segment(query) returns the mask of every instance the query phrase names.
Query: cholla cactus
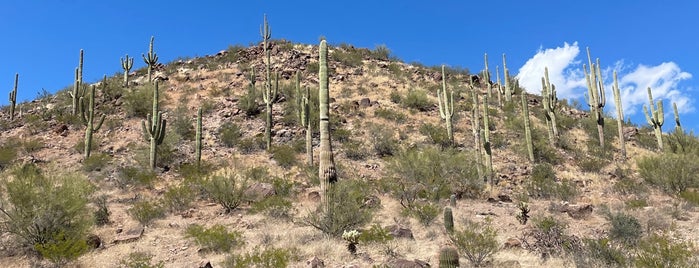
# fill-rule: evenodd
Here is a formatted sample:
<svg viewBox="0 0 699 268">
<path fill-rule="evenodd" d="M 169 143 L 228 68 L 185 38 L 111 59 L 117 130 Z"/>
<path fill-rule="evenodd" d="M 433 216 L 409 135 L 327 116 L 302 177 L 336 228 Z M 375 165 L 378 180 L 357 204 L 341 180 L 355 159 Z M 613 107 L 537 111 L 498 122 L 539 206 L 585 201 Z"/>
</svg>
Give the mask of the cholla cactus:
<svg viewBox="0 0 699 268">
<path fill-rule="evenodd" d="M 354 255 L 356 255 L 357 251 L 357 246 L 359 242 L 359 238 L 360 234 L 357 230 L 353 230 L 349 231 L 345 230 L 346 231 L 343 231 L 342 237 L 346 242 L 347 240 L 348 244 L 347 248 L 350 253 Z"/>
</svg>

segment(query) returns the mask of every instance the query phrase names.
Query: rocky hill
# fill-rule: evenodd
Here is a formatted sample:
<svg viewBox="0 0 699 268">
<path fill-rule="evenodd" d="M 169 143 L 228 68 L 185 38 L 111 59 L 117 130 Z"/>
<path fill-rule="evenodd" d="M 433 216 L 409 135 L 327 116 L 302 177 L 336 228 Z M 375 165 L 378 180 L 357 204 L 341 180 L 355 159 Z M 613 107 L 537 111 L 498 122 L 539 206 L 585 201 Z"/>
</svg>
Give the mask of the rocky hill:
<svg viewBox="0 0 699 268">
<path fill-rule="evenodd" d="M 318 210 L 321 197 L 318 174 L 318 95 L 319 73 L 318 47 L 279 40 L 270 43 L 272 87 L 278 87 L 277 96 L 272 98 L 271 148 L 267 151 L 265 139 L 266 59 L 263 45 L 248 47 L 233 46 L 214 55 L 153 65 L 153 76 L 158 85 L 159 110 L 166 121 L 163 140 L 157 147 L 156 168 L 149 167 L 150 142 L 141 125 L 152 114 L 154 85 L 149 83 L 147 67 L 130 73 L 127 88 L 120 74 L 95 84 L 95 124 L 103 113 L 106 119 L 93 136 L 90 157 L 84 158 L 86 128 L 73 112 L 72 87 L 18 105 L 12 121 L 5 106 L 0 119 L 0 264 L 7 266 L 136 267 L 144 263 L 172 267 L 250 267 L 344 267 L 445 267 L 455 248 L 462 266 L 479 264 L 497 267 L 549 267 L 650 266 L 649 261 L 662 259 L 683 267 L 695 265 L 698 221 L 695 166 L 697 140 L 691 135 L 665 134 L 666 152 L 658 152 L 652 129 L 624 124 L 626 158 L 621 151 L 615 119 L 605 118 L 604 143 L 600 146 L 595 118 L 575 105 L 555 100 L 559 136 L 549 141 L 542 97 L 528 94 L 510 79 L 511 100 L 502 95 L 505 86 L 480 72 L 449 68 L 430 67 L 393 60 L 387 48 L 365 49 L 343 44 L 329 48 L 330 131 L 338 175 L 328 210 Z M 304 99 L 308 100 L 314 165 L 307 165 L 306 132 L 299 113 Z M 522 102 L 527 104 L 532 140 L 532 161 L 528 153 Z M 201 108 L 201 162 L 197 162 L 197 111 Z M 440 114 L 453 110 L 453 142 Z M 89 91 L 84 96 L 83 107 L 88 107 Z M 437 98 L 454 97 L 440 105 Z"/>
</svg>

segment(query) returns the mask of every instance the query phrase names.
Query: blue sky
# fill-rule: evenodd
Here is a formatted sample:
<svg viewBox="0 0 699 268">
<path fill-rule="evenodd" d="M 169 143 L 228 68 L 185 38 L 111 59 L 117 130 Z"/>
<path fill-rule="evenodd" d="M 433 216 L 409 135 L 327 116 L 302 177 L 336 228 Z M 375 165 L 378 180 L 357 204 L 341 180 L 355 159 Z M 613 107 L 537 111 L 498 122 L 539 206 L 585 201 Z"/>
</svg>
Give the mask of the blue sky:
<svg viewBox="0 0 699 268">
<path fill-rule="evenodd" d="M 269 16 L 273 37 L 304 43 L 316 43 L 322 34 L 332 44 L 346 43 L 369 48 L 384 44 L 397 56 L 407 62 L 418 61 L 427 65 L 443 64 L 466 67 L 475 72 L 483 68 L 483 52 L 489 53 L 491 70 L 500 64 L 501 53 L 507 53 L 510 72 L 517 75 L 529 92 L 538 93 L 544 66 L 549 66 L 552 83 L 557 85 L 560 97 L 579 98 L 587 90 L 580 85 L 582 63 L 586 61 L 585 48 L 589 46 L 594 57 L 601 58 L 607 84 L 611 82 L 611 70 L 619 70 L 625 97 L 624 108 L 634 122 L 643 123 L 642 105 L 647 104 L 646 87 L 652 86 L 655 98 L 664 100 L 667 117 L 671 119 L 671 101 L 677 102 L 685 128 L 698 129 L 699 119 L 695 119 L 699 69 L 699 25 L 698 21 L 699 1 L 601 0 L 577 1 L 354 1 L 172 1 L 4 0 L 0 6 L 0 49 L 3 53 L 0 65 L 0 92 L 9 92 L 16 72 L 20 73 L 19 99 L 33 99 L 42 88 L 54 92 L 71 84 L 80 48 L 85 49 L 85 81 L 96 81 L 104 74 L 112 75 L 120 71 L 119 58 L 127 54 L 137 57 L 135 69 L 144 66 L 139 54 L 146 52 L 150 35 L 156 36 L 155 50 L 163 63 L 179 58 L 212 54 L 234 44 L 248 45 L 259 41 L 259 26 L 265 13 Z M 666 120 L 665 131 L 673 128 L 672 120 Z M 7 104 L 6 93 L 2 93 L 0 104 Z M 614 108 L 610 97 L 607 109 Z"/>
</svg>

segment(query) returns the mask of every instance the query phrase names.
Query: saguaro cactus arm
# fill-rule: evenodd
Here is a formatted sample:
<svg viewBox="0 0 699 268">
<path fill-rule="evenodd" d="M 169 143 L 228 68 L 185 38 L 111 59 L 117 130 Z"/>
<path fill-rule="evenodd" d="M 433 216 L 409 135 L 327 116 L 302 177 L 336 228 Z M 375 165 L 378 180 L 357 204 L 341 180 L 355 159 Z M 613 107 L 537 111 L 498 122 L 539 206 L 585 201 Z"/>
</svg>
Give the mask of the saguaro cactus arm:
<svg viewBox="0 0 699 268">
<path fill-rule="evenodd" d="M 149 47 L 149 50 L 147 55 L 142 54 L 142 57 L 144 61 L 144 63 L 148 65 L 148 70 L 147 68 L 148 73 L 148 77 L 149 81 L 152 81 L 152 71 L 157 63 L 158 59 L 158 58 L 157 54 L 153 52 L 154 40 L 154 36 L 151 36 Z"/>
<path fill-rule="evenodd" d="M 664 119 L 663 104 L 661 99 L 657 103 L 657 107 L 654 106 L 652 94 L 650 86 L 647 89 L 649 101 L 650 113 L 645 105 L 643 106 L 644 114 L 648 122 L 654 129 L 658 145 L 658 149 L 662 151 L 663 150 L 662 131 L 662 126 L 664 123 Z"/>
</svg>

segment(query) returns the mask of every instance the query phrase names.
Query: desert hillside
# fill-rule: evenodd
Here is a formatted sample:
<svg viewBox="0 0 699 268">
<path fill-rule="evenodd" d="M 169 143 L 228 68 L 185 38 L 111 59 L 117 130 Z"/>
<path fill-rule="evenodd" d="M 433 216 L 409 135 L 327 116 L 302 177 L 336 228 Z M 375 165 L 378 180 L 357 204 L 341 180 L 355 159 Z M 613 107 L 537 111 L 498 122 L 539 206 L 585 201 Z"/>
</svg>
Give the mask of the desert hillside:
<svg viewBox="0 0 699 268">
<path fill-rule="evenodd" d="M 696 267 L 697 220 L 699 140 L 666 121 L 661 151 L 652 127 L 624 123 L 620 132 L 616 119 L 602 113 L 602 126 L 587 105 L 529 94 L 501 70 L 472 65 L 470 70 L 401 62 L 384 47 L 368 49 L 345 44 L 329 45 L 327 61 L 329 128 L 337 182 L 326 182 L 317 169 L 322 156 L 319 113 L 323 64 L 319 59 L 319 45 L 298 44 L 280 39 L 250 47 L 232 46 L 216 54 L 197 58 L 184 58 L 127 72 L 127 85 L 121 73 L 91 84 L 80 80 L 55 94 L 44 93 L 33 101 L 2 107 L 0 122 L 0 265 L 10 267 L 458 267 Z M 267 107 L 271 107 L 270 149 L 266 140 Z M 549 133 L 553 114 L 557 136 Z M 312 165 L 307 154 L 307 141 L 312 146 Z M 86 125 L 96 130 L 86 139 Z M 92 146 L 86 159 L 86 140 Z M 154 115 L 154 91 L 158 106 Z"/>
</svg>

